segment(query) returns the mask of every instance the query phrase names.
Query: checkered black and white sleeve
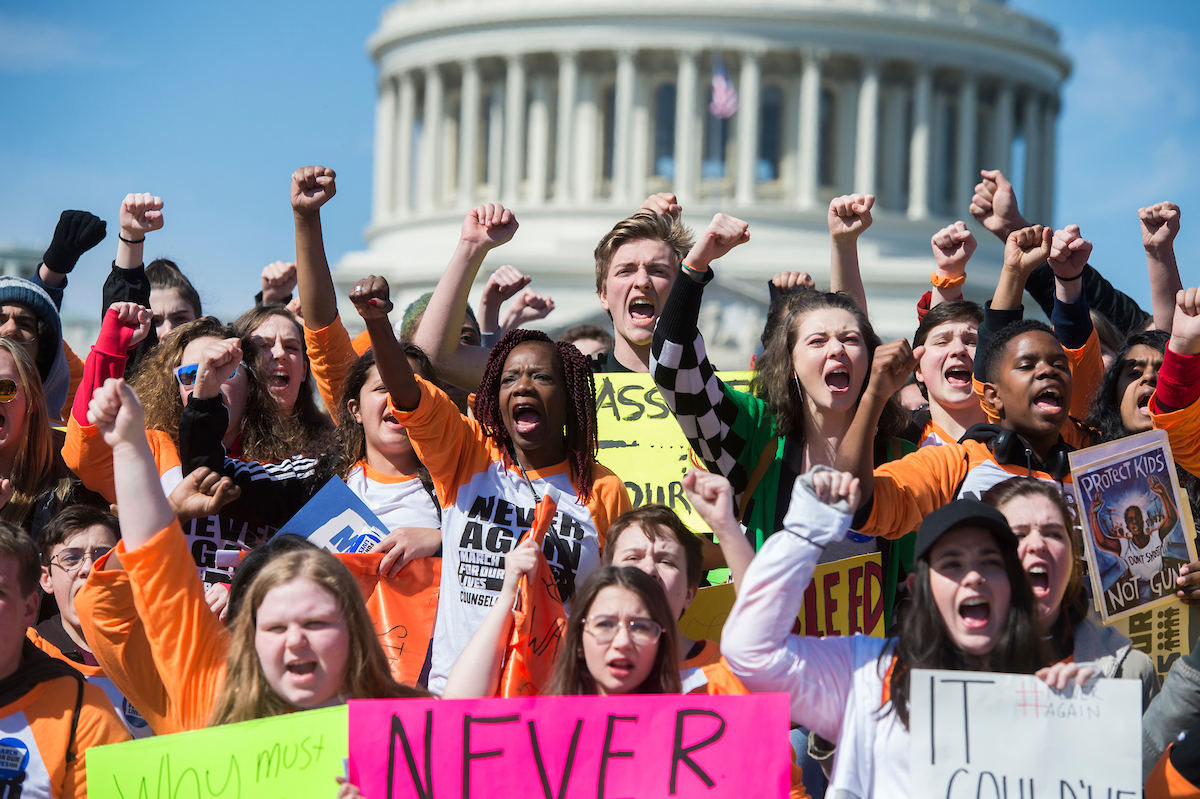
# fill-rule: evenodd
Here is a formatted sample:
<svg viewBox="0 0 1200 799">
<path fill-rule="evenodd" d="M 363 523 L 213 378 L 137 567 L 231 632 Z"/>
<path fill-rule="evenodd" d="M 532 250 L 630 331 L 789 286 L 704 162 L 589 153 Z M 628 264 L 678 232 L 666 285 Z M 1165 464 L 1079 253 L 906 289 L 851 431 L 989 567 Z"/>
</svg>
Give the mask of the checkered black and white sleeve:
<svg viewBox="0 0 1200 799">
<path fill-rule="evenodd" d="M 697 327 L 698 310 L 704 284 L 681 274 L 674 285 L 655 330 L 652 345 L 650 371 L 663 399 L 671 410 L 692 447 L 709 471 L 727 476 L 738 496 L 746 487 L 748 476 L 739 459 L 746 445 L 746 440 L 733 429 L 741 408 L 727 397 L 724 386 L 707 357 L 703 338 Z"/>
</svg>

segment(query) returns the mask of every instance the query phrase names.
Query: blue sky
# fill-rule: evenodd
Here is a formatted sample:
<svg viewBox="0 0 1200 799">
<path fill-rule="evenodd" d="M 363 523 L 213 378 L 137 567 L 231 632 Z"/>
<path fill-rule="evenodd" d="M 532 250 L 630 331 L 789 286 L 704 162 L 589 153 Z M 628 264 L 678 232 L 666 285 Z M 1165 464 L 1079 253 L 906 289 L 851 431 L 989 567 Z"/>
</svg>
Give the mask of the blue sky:
<svg viewBox="0 0 1200 799">
<path fill-rule="evenodd" d="M 325 215 L 326 244 L 331 260 L 362 246 L 370 209 L 375 70 L 364 42 L 377 25 L 383 3 L 227 2 L 99 5 L 71 2 L 0 5 L 0 161 L 7 179 L 0 196 L 0 242 L 45 248 L 62 208 L 86 208 L 110 221 L 110 238 L 80 262 L 64 310 L 89 317 L 98 314 L 99 289 L 115 248 L 117 209 L 125 192 L 146 190 L 164 196 L 166 228 L 148 241 L 148 257 L 170 253 L 198 284 L 207 310 L 228 317 L 249 306 L 263 264 L 292 257 L 294 247 L 288 196 L 289 173 L 302 164 L 323 163 L 339 170 L 339 195 Z M 1135 208 L 1167 198 L 1183 206 L 1184 228 L 1176 245 L 1185 286 L 1200 281 L 1200 106 L 1200 2 L 1167 0 L 1152 7 L 1115 0 L 1011 0 L 1010 5 L 1058 27 L 1075 70 L 1064 88 L 1058 142 L 1056 223 L 1077 222 L 1097 247 L 1091 262 L 1147 307 L 1149 302 Z"/>
</svg>

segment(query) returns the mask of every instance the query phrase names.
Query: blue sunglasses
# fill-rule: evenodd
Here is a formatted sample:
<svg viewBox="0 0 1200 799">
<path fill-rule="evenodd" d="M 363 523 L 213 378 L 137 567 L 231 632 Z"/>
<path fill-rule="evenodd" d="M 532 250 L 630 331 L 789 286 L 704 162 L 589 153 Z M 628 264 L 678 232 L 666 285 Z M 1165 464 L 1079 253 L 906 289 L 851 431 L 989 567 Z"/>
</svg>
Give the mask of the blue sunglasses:
<svg viewBox="0 0 1200 799">
<path fill-rule="evenodd" d="M 180 385 L 186 388 L 190 388 L 194 385 L 198 371 L 198 364 L 188 364 L 175 368 L 174 373 Z M 237 375 L 240 363 L 229 376 L 227 380 L 231 379 Z"/>
</svg>

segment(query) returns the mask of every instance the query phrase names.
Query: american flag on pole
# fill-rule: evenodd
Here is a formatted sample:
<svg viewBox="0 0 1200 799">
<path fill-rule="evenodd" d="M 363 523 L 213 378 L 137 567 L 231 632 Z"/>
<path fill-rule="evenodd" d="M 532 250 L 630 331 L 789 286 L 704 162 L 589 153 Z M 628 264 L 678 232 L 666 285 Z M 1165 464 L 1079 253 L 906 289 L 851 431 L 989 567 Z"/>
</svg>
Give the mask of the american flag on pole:
<svg viewBox="0 0 1200 799">
<path fill-rule="evenodd" d="M 718 61 L 714 63 L 711 88 L 712 98 L 709 108 L 710 113 L 718 119 L 727 120 L 734 116 L 738 110 L 739 104 L 738 94 L 722 63 Z"/>
</svg>

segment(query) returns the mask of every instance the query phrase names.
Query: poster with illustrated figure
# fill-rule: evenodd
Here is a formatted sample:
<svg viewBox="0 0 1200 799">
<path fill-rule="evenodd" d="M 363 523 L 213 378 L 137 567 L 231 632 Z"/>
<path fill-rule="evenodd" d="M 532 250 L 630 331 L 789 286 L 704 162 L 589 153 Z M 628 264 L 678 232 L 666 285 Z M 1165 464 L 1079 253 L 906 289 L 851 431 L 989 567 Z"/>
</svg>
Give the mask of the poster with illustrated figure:
<svg viewBox="0 0 1200 799">
<path fill-rule="evenodd" d="M 1150 431 L 1070 454 L 1074 494 L 1083 532 L 1083 542 L 1098 608 L 1105 623 L 1172 601 L 1180 566 L 1196 559 L 1195 544 L 1187 522 L 1186 498 L 1179 486 L 1168 438 L 1163 431 Z"/>
</svg>

